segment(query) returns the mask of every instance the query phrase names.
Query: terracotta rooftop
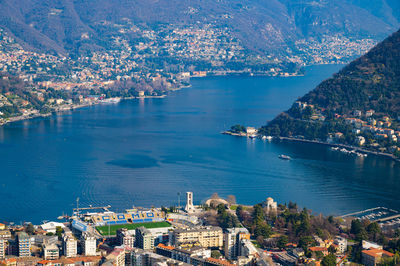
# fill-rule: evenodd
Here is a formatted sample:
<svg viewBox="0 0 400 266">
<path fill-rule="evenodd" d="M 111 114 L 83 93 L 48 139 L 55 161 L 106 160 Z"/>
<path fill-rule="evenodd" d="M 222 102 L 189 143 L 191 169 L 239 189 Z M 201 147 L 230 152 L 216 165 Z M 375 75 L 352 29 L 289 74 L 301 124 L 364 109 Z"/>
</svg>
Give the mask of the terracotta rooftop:
<svg viewBox="0 0 400 266">
<path fill-rule="evenodd" d="M 223 260 L 212 258 L 207 258 L 207 261 L 214 263 L 220 264 L 221 265 L 232 266 L 236 266 L 235 264 L 231 264 L 229 261 Z"/>
<path fill-rule="evenodd" d="M 171 246 L 163 245 L 165 244 L 160 243 L 160 245 L 159 243 L 157 247 L 164 248 L 165 249 L 174 250 L 175 248 Z"/>
<path fill-rule="evenodd" d="M 394 254 L 390 252 L 384 250 L 378 249 L 369 249 L 367 250 L 363 250 L 362 253 L 363 253 L 370 256 L 375 258 L 384 255 L 391 257 L 395 255 Z"/>
<path fill-rule="evenodd" d="M 309 250 L 314 252 L 319 251 L 323 251 L 321 252 L 326 251 L 327 251 L 327 248 L 325 247 L 310 247 Z"/>
</svg>

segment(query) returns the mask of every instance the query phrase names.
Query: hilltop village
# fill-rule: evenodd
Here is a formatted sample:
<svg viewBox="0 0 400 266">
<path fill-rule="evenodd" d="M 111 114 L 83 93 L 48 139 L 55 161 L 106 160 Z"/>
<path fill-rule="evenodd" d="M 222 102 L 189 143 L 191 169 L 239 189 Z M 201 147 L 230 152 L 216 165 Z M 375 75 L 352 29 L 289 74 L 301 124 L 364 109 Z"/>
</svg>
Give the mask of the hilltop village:
<svg viewBox="0 0 400 266">
<path fill-rule="evenodd" d="M 144 265 L 223 265 L 347 265 L 354 262 L 366 265 L 389 265 L 399 257 L 400 245 L 399 212 L 381 207 L 339 217 L 315 215 L 305 208 L 301 210 L 295 203 L 279 204 L 269 197 L 264 202 L 252 206 L 238 205 L 233 195 L 224 200 L 215 194 L 201 205 L 193 205 L 193 192 L 186 192 L 186 207 L 175 206 L 156 208 L 133 208 L 121 213 L 116 213 L 109 210 L 110 206 L 96 207 L 75 207 L 72 216 L 58 217 L 66 222 L 45 222 L 39 226 L 28 223 L 22 225 L 8 224 L 0 224 L 0 265 L 7 265 Z"/>
</svg>

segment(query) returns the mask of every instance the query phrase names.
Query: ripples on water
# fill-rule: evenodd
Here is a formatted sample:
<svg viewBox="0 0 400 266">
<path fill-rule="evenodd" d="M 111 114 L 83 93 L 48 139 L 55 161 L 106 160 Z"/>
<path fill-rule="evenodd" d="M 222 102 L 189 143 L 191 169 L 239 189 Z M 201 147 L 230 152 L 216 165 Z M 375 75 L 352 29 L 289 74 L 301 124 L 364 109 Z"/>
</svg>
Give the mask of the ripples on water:
<svg viewBox="0 0 400 266">
<path fill-rule="evenodd" d="M 44 219 L 53 219 L 64 212 L 71 213 L 76 197 L 80 197 L 81 205 L 112 205 L 114 210 L 122 210 L 133 205 L 152 206 L 169 206 L 177 203 L 177 192 L 193 191 L 195 200 L 199 202 L 217 191 L 222 197 L 233 193 L 241 203 L 256 204 L 270 195 L 281 203 L 294 201 L 317 212 L 341 214 L 369 207 L 384 206 L 399 209 L 399 167 L 389 160 L 375 157 L 359 158 L 332 151 L 323 146 L 299 143 L 275 142 L 271 143 L 222 135 L 218 133 L 236 123 L 259 126 L 290 106 L 292 102 L 337 70 L 338 66 L 322 66 L 309 69 L 307 76 L 290 78 L 271 78 L 243 77 L 194 79 L 192 88 L 171 93 L 168 98 L 124 101 L 116 105 L 101 105 L 56 115 L 49 118 L 25 121 L 7 125 L 0 129 L 0 198 L 1 220 L 23 221 L 28 220 L 38 222 Z M 276 158 L 280 153 L 292 156 L 293 161 L 283 161 Z"/>
</svg>

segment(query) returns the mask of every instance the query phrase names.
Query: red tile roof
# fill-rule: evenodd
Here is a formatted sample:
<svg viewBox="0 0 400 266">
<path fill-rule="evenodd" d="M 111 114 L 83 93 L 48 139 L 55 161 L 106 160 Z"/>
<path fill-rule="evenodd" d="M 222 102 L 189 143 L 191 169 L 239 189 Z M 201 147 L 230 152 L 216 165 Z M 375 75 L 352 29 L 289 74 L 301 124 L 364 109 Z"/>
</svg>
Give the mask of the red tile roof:
<svg viewBox="0 0 400 266">
<path fill-rule="evenodd" d="M 390 256 L 388 257 L 393 257 L 394 255 L 394 254 L 384 250 L 378 249 L 370 249 L 366 250 L 363 250 L 362 253 L 363 253 L 370 256 L 375 258 L 377 257 L 381 257 L 383 255 Z"/>
</svg>

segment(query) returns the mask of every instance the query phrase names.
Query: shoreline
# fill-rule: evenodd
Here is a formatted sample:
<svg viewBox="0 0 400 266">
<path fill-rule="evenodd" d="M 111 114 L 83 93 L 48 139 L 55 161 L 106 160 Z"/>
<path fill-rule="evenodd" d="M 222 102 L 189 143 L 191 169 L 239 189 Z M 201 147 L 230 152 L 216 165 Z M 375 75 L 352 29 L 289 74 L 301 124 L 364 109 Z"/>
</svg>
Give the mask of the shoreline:
<svg viewBox="0 0 400 266">
<path fill-rule="evenodd" d="M 56 113 L 61 113 L 74 110 L 79 109 L 86 107 L 98 105 L 102 104 L 102 102 L 92 102 L 94 103 L 80 104 L 72 105 L 68 106 L 64 106 L 57 108 L 53 110 L 48 113 L 40 114 L 40 113 L 24 116 L 24 115 L 12 117 L 7 119 L 7 121 L 1 122 L 0 123 L 0 127 L 4 126 L 7 124 L 17 122 L 34 119 L 37 118 L 41 118 L 48 117 Z M 166 93 L 163 95 L 135 97 L 131 97 L 119 98 L 122 100 L 143 99 L 153 99 L 151 98 L 161 99 L 167 97 Z M 180 89 L 176 89 L 172 91 L 175 91 Z"/>
<path fill-rule="evenodd" d="M 94 102 L 90 103 L 78 104 L 67 106 L 62 106 L 51 111 L 52 112 L 42 114 L 40 113 L 24 116 L 24 115 L 7 118 L 7 121 L 0 122 L 0 127 L 1 127 L 7 124 L 22 121 L 29 120 L 37 118 L 49 117 L 55 113 L 59 113 L 73 110 L 91 106 L 102 104 L 102 102 Z M 167 93 L 169 92 L 173 92 L 178 91 L 185 88 L 189 88 L 193 86 L 190 84 L 188 85 L 184 85 L 165 91 L 165 94 L 160 95 L 148 96 L 144 96 L 122 97 L 116 97 L 121 99 L 122 100 L 143 99 L 162 99 L 168 97 Z"/>
<path fill-rule="evenodd" d="M 336 147 L 350 149 L 363 153 L 387 158 L 395 161 L 396 162 L 400 162 L 400 159 L 394 156 L 393 154 L 380 152 L 372 151 L 364 148 L 343 144 L 329 143 L 321 141 L 311 140 L 302 139 L 286 137 L 273 137 L 282 141 L 290 141 L 306 143 L 310 143 L 332 147 Z"/>
<path fill-rule="evenodd" d="M 327 146 L 332 147 L 336 147 L 350 149 L 359 152 L 371 155 L 373 155 L 390 159 L 396 162 L 400 162 L 400 158 L 395 157 L 393 154 L 380 152 L 372 151 L 364 148 L 352 146 L 350 145 L 333 143 L 329 143 L 321 141 L 313 140 L 302 139 L 290 137 L 273 137 L 273 139 L 277 139 L 281 141 L 289 141 L 305 143 L 309 143 Z M 229 135 L 239 137 L 248 137 L 246 133 L 242 132 L 240 133 L 236 133 L 228 131 L 224 131 L 220 133 L 224 135 Z M 260 138 L 260 135 L 258 135 L 257 138 Z"/>
</svg>

